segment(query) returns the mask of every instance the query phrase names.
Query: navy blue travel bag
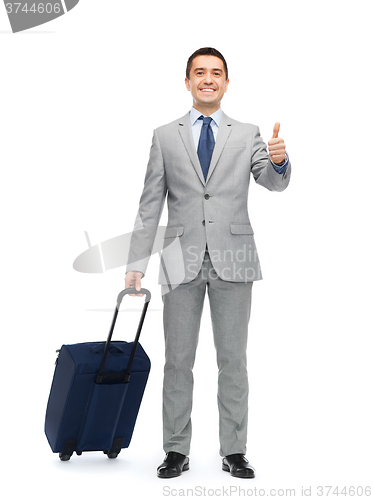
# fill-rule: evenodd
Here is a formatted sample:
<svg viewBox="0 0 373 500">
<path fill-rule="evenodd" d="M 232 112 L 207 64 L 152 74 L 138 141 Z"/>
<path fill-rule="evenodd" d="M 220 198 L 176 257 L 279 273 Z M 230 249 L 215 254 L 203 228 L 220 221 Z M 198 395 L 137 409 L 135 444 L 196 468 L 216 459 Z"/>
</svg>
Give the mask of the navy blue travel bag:
<svg viewBox="0 0 373 500">
<path fill-rule="evenodd" d="M 116 458 L 121 449 L 129 446 L 150 370 L 150 360 L 138 341 L 151 296 L 149 291 L 145 289 L 138 290 L 130 288 L 122 291 L 118 296 L 110 331 L 106 342 L 89 342 L 62 346 L 59 352 L 46 411 L 45 424 L 45 433 L 53 452 L 58 452 L 61 460 L 69 460 L 74 451 L 79 455 L 84 451 L 102 451 L 110 458 Z M 122 298 L 128 293 L 145 294 L 146 296 L 138 328 L 134 342 L 111 341 Z"/>
</svg>

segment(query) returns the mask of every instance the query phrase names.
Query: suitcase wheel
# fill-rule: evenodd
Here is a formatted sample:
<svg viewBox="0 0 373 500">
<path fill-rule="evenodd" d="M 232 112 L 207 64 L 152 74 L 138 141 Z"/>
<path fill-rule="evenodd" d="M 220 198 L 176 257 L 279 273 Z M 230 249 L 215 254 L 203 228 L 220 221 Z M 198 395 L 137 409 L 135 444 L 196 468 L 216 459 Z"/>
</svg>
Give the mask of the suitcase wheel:
<svg viewBox="0 0 373 500">
<path fill-rule="evenodd" d="M 110 450 L 105 450 L 104 453 L 105 454 L 109 457 L 107 458 L 113 459 L 117 458 L 117 457 L 120 452 L 124 442 L 124 438 L 114 438 L 112 445 Z"/>
<path fill-rule="evenodd" d="M 62 450 L 60 454 L 59 452 L 59 457 L 61 461 L 69 461 L 75 449 L 76 444 L 76 440 L 66 440 Z"/>
</svg>

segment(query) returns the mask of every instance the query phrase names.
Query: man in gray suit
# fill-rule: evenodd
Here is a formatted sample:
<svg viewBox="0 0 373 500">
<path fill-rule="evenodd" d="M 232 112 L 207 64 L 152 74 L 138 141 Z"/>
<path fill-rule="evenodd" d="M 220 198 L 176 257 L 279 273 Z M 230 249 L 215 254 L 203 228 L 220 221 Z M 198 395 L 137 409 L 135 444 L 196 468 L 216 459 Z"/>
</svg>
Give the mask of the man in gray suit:
<svg viewBox="0 0 373 500">
<path fill-rule="evenodd" d="M 133 287 L 140 290 L 166 197 L 168 206 L 168 222 L 165 232 L 159 279 L 162 289 L 164 308 L 163 316 L 166 360 L 164 370 L 163 401 L 163 437 L 165 460 L 157 469 L 158 478 L 176 477 L 189 468 L 193 379 L 193 370 L 206 288 L 208 293 L 218 368 L 218 397 L 220 452 L 223 470 L 236 477 L 252 478 L 256 473 L 245 456 L 247 435 L 248 387 L 246 356 L 252 287 L 254 281 L 262 279 L 251 223 L 248 215 L 247 202 L 251 173 L 256 182 L 270 190 L 283 191 L 289 184 L 291 167 L 283 139 L 278 137 L 280 123 L 275 124 L 272 139 L 268 142 L 269 155 L 256 125 L 241 123 L 228 117 L 222 112 L 220 104 L 229 84 L 227 63 L 221 53 L 212 48 L 203 48 L 195 52 L 188 60 L 185 83 L 193 98 L 193 107 L 184 117 L 155 130 L 143 189 L 131 244 L 125 280 L 126 288 Z"/>
</svg>

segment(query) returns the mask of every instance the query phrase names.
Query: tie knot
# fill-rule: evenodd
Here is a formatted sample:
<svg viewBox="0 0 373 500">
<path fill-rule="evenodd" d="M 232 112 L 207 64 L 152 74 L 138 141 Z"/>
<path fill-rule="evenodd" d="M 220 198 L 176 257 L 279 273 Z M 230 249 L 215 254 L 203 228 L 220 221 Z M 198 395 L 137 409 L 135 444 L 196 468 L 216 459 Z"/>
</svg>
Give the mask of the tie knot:
<svg viewBox="0 0 373 500">
<path fill-rule="evenodd" d="M 212 118 L 210 117 L 205 117 L 202 115 L 197 119 L 202 120 L 203 120 L 203 125 L 210 125 L 210 124 L 212 120 Z"/>
</svg>

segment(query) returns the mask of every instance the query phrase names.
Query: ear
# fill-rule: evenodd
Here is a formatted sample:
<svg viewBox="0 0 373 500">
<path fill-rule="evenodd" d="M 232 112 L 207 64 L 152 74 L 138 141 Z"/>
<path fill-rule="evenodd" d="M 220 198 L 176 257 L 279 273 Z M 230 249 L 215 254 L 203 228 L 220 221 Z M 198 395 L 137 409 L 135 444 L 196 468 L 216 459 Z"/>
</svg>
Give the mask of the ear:
<svg viewBox="0 0 373 500">
<path fill-rule="evenodd" d="M 188 78 L 185 78 L 185 84 L 188 91 L 190 91 L 190 86 Z"/>
<path fill-rule="evenodd" d="M 229 79 L 227 79 L 225 83 L 225 88 L 224 92 L 227 92 L 229 83 Z"/>
</svg>

